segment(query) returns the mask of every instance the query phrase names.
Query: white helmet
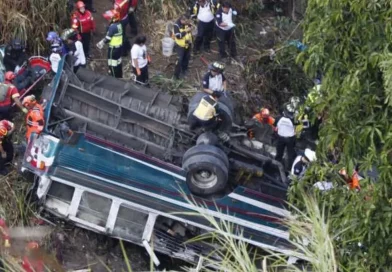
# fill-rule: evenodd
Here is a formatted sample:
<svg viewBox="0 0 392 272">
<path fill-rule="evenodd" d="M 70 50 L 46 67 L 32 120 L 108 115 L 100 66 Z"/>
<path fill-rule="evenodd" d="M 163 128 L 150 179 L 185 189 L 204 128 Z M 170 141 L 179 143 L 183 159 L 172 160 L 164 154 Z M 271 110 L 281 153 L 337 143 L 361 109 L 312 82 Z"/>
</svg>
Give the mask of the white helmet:
<svg viewBox="0 0 392 272">
<path fill-rule="evenodd" d="M 310 149 L 308 148 L 306 149 L 305 150 L 304 155 L 309 162 L 315 161 L 317 159 L 316 157 L 316 153 Z"/>
</svg>

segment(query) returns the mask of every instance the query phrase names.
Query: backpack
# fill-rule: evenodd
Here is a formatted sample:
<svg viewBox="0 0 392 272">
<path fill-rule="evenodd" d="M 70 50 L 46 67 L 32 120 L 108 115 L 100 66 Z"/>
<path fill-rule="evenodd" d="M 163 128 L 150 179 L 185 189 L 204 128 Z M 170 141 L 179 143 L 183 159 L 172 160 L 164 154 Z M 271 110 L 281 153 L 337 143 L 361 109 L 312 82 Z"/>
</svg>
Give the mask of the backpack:
<svg viewBox="0 0 392 272">
<path fill-rule="evenodd" d="M 4 83 L 0 83 L 0 102 L 4 102 L 6 100 L 9 87 L 10 87 L 9 84 Z"/>
</svg>

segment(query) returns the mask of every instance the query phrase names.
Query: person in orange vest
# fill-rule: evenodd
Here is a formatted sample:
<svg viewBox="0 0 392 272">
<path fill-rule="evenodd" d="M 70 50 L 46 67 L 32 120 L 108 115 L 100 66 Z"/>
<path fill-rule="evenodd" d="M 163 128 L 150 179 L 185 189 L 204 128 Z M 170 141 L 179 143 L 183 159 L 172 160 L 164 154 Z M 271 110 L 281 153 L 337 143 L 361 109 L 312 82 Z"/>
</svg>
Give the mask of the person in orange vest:
<svg viewBox="0 0 392 272">
<path fill-rule="evenodd" d="M 126 35 L 126 28 L 129 22 L 129 18 L 128 14 L 129 10 L 129 0 L 114 0 L 114 9 L 118 11 L 120 14 L 121 22 L 120 20 L 123 30 L 123 43 L 122 54 L 124 57 L 128 55 L 128 53 L 130 50 L 130 44 L 128 39 Z"/>
<path fill-rule="evenodd" d="M 39 103 L 38 104 L 34 95 L 29 95 L 31 96 L 26 96 L 23 100 L 23 104 L 28 110 L 28 112 L 26 116 L 26 141 L 28 142 L 30 138 L 31 133 L 35 132 L 33 133 L 39 134 L 43 130 L 45 122 L 44 119 L 44 112 L 42 107 Z"/>
<path fill-rule="evenodd" d="M 45 268 L 40 251 L 39 250 L 39 246 L 37 242 L 30 242 L 26 245 L 25 252 L 25 256 L 23 256 L 22 261 L 22 266 L 25 272 L 41 272 L 45 271 Z"/>
<path fill-rule="evenodd" d="M 0 175 L 5 175 L 9 174 L 5 167 L 5 164 L 12 161 L 14 153 L 14 149 L 11 139 L 10 141 L 10 136 L 14 130 L 14 123 L 11 122 L 7 120 L 1 120 L 0 123 Z"/>
<path fill-rule="evenodd" d="M 76 9 L 71 17 L 72 23 L 72 28 L 80 35 L 82 44 L 83 44 L 83 49 L 86 56 L 88 59 L 90 56 L 90 44 L 91 40 L 92 32 L 94 32 L 96 27 L 94 19 L 90 11 L 86 10 L 85 4 L 81 1 L 76 2 Z"/>
<path fill-rule="evenodd" d="M 13 72 L 9 71 L 5 73 L 5 79 L 3 83 L 0 83 L 0 119 L 4 119 L 11 120 L 11 108 L 14 101 L 18 107 L 25 113 L 27 113 L 27 109 L 23 107 L 23 106 L 19 98 L 19 93 L 16 87 L 12 83 L 16 76 Z"/>
<path fill-rule="evenodd" d="M 350 177 L 347 173 L 346 169 L 344 168 L 339 171 L 339 174 L 342 176 L 349 186 L 349 188 L 353 190 L 360 191 L 360 187 L 358 171 L 354 170 L 352 176 Z"/>
<path fill-rule="evenodd" d="M 258 122 L 263 124 L 267 124 L 271 126 L 272 126 L 273 129 L 275 129 L 274 123 L 275 125 L 275 120 L 274 118 L 270 116 L 270 112 L 269 109 L 265 108 L 261 108 L 259 113 L 255 114 L 252 119 L 256 120 Z"/>
</svg>

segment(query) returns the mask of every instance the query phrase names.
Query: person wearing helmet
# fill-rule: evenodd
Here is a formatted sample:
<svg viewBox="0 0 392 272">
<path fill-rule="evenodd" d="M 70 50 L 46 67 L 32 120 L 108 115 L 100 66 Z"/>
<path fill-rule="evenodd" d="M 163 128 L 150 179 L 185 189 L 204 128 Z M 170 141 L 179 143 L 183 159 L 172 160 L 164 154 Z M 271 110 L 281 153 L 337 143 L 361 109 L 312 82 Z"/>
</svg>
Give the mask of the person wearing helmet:
<svg viewBox="0 0 392 272">
<path fill-rule="evenodd" d="M 197 0 L 195 4 L 191 10 L 191 18 L 197 18 L 197 35 L 195 40 L 194 53 L 196 54 L 200 52 L 201 46 L 204 42 L 204 49 L 206 52 L 210 52 L 210 42 L 213 34 L 214 26 L 214 16 L 218 5 L 216 0 Z"/>
<path fill-rule="evenodd" d="M 196 109 L 189 115 L 188 119 L 188 123 L 190 127 L 190 130 L 194 130 L 201 127 L 207 130 L 213 130 L 217 127 L 219 123 L 218 112 L 218 100 L 221 95 L 221 92 L 217 92 L 212 95 L 206 95 L 202 97 Z"/>
<path fill-rule="evenodd" d="M 130 6 L 129 0 L 114 0 L 114 9 L 118 11 L 120 14 L 120 19 L 122 27 L 123 33 L 123 43 L 122 56 L 125 57 L 127 56 L 130 49 L 131 48 L 130 43 L 127 37 L 126 33 L 126 29 L 129 22 L 129 14 L 128 16 L 129 8 L 129 4 Z"/>
<path fill-rule="evenodd" d="M 308 148 L 304 150 L 304 154 L 302 155 L 297 156 L 293 163 L 290 174 L 291 174 L 291 178 L 297 178 L 299 179 L 303 177 L 307 168 L 309 164 L 310 163 L 316 160 L 316 153 L 312 150 Z"/>
<path fill-rule="evenodd" d="M 14 130 L 15 127 L 13 123 L 7 120 L 4 119 L 0 121 L 0 175 L 5 175 L 9 174 L 5 167 L 5 164 L 11 162 L 13 158 L 14 152 L 12 141 L 10 140 L 10 136 Z"/>
<path fill-rule="evenodd" d="M 110 22 L 106 36 L 106 37 L 96 44 L 99 49 L 102 49 L 105 44 L 109 45 L 107 54 L 108 58 L 109 74 L 117 78 L 122 78 L 122 57 L 123 35 L 123 31 L 122 26 L 120 20 L 120 13 L 116 10 L 112 10 L 105 12 L 103 16 Z"/>
<path fill-rule="evenodd" d="M 56 47 L 61 49 L 61 53 L 64 54 L 68 53 L 67 52 L 65 47 L 62 41 L 57 32 L 53 31 L 49 31 L 51 32 L 48 32 L 46 40 L 50 43 L 51 47 L 51 52 L 53 52 L 53 49 L 56 48 Z M 58 51 L 57 49 L 56 51 Z"/>
<path fill-rule="evenodd" d="M 292 165 L 294 159 L 295 153 L 295 142 L 296 138 L 294 118 L 295 109 L 294 106 L 289 103 L 284 106 L 283 115 L 275 120 L 275 125 L 277 133 L 276 149 L 276 153 L 275 160 L 282 162 L 283 157 L 285 149 L 287 149 L 288 165 Z"/>
<path fill-rule="evenodd" d="M 76 4 L 76 8 L 71 17 L 72 24 L 72 28 L 80 35 L 83 46 L 83 50 L 85 54 L 89 59 L 90 56 L 90 45 L 92 33 L 94 32 L 96 27 L 94 19 L 90 11 L 86 9 L 86 4 L 79 0 Z"/>
<path fill-rule="evenodd" d="M 178 58 L 175 69 L 174 74 L 175 79 L 179 79 L 181 74 L 182 74 L 184 77 L 188 69 L 189 62 L 191 54 L 191 48 L 192 40 L 191 27 L 190 23 L 187 18 L 187 15 L 182 15 L 175 23 L 173 27 L 173 33 L 176 45 L 177 56 Z"/>
<path fill-rule="evenodd" d="M 6 69 L 6 71 L 11 71 L 18 72 L 21 67 L 24 63 L 28 61 L 28 59 L 27 55 L 25 51 L 25 45 L 23 41 L 17 38 L 16 38 L 12 40 L 12 41 L 5 49 L 3 62 Z"/>
<path fill-rule="evenodd" d="M 235 25 L 233 22 L 233 17 L 237 15 L 237 11 L 234 10 L 229 2 L 224 2 L 218 10 L 215 16 L 216 20 L 216 31 L 219 48 L 220 58 L 227 58 L 227 54 L 225 48 L 225 43 L 227 43 L 230 51 L 230 55 L 232 58 L 236 58 L 237 54 L 234 31 Z"/>
<path fill-rule="evenodd" d="M 73 65 L 74 69 L 74 73 L 76 73 L 80 66 L 81 67 L 85 67 L 86 63 L 86 57 L 84 52 L 82 43 L 79 41 L 77 33 L 74 29 L 65 29 L 61 35 L 67 47 L 67 49 L 74 57 L 74 61 Z"/>
<path fill-rule="evenodd" d="M 14 86 L 13 81 L 14 81 L 16 77 L 14 73 L 11 71 L 9 71 L 5 73 L 5 79 L 3 83 L 0 83 L 0 118 L 3 119 L 11 120 L 11 108 L 14 101 L 18 107 L 25 113 L 27 113 L 27 109 L 23 107 L 23 106 L 19 98 L 19 93 L 16 87 Z"/>
<path fill-rule="evenodd" d="M 29 142 L 30 137 L 31 133 L 34 133 L 39 134 L 43 130 L 45 122 L 44 119 L 44 114 L 43 107 L 37 102 L 35 97 L 34 95 L 30 95 L 25 97 L 22 102 L 23 106 L 27 108 L 28 110 L 25 121 L 26 127 L 26 141 Z"/>
<path fill-rule="evenodd" d="M 227 82 L 225 77 L 223 73 L 224 69 L 225 68 L 223 64 L 218 62 L 213 62 L 213 63 L 209 65 L 209 71 L 204 75 L 203 80 L 203 91 L 208 94 L 212 94 L 216 91 L 220 92 L 224 92 L 227 91 Z"/>
</svg>

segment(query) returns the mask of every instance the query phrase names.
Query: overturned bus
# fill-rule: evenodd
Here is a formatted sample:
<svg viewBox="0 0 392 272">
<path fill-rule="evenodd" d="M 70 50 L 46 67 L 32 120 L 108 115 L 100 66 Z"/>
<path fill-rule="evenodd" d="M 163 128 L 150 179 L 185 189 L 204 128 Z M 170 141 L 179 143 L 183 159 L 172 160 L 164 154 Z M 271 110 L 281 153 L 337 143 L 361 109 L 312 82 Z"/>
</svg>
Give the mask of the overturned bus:
<svg viewBox="0 0 392 272">
<path fill-rule="evenodd" d="M 210 254 L 215 246 L 199 242 L 185 243 L 188 239 L 215 230 L 204 216 L 191 216 L 190 212 L 207 214 L 216 220 L 230 223 L 233 227 L 232 236 L 257 247 L 298 257 L 303 256 L 294 249 L 289 240 L 289 232 L 281 220 L 290 215 L 285 204 L 287 189 L 286 178 L 282 165 L 274 160 L 272 155 L 262 149 L 255 149 L 247 143 L 246 133 L 241 133 L 233 123 L 233 106 L 229 99 L 219 101 L 223 123 L 218 136 L 211 133 L 196 134 L 187 128 L 187 112 L 191 112 L 196 98 L 191 99 L 187 110 L 184 98 L 163 93 L 81 68 L 75 76 L 65 59 L 60 62 L 59 71 L 51 83 L 44 89 L 42 97 L 47 100 L 45 129 L 39 136 L 32 134 L 23 159 L 22 170 L 32 172 L 36 177 L 36 194 L 43 209 L 48 212 L 81 227 L 145 247 L 156 265 L 160 263 L 154 251 L 197 264 L 201 256 Z"/>
</svg>

